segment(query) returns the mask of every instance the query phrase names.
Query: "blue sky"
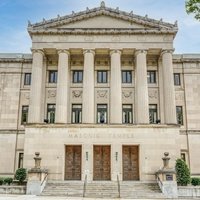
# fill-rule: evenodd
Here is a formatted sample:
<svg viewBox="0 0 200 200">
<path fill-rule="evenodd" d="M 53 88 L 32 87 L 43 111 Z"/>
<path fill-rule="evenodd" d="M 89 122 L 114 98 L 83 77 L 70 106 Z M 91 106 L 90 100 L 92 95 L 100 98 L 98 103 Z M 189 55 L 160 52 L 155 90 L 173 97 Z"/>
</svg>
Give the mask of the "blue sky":
<svg viewBox="0 0 200 200">
<path fill-rule="evenodd" d="M 27 31 L 27 23 L 29 19 L 33 23 L 42 21 L 43 18 L 48 19 L 55 18 L 57 14 L 62 15 L 70 14 L 73 11 L 78 12 L 86 9 L 86 7 L 92 8 L 100 5 L 101 0 L 0 0 L 0 53 L 30 53 L 31 44 L 31 40 Z M 163 21 L 173 23 L 178 20 L 179 31 L 174 41 L 175 53 L 200 53 L 200 22 L 194 19 L 193 16 L 188 16 L 185 11 L 184 0 L 105 0 L 106 6 L 116 8 L 117 6 L 121 10 L 129 12 L 132 10 L 136 14 L 143 16 L 147 14 L 151 18 L 158 19 L 163 18 Z"/>
</svg>

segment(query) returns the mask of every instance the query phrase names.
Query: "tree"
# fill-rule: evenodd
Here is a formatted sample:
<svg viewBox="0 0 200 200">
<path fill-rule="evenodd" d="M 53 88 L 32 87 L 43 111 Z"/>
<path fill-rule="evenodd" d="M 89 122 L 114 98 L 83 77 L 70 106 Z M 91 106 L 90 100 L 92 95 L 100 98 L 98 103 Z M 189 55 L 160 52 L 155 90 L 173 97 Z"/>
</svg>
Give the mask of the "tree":
<svg viewBox="0 0 200 200">
<path fill-rule="evenodd" d="M 187 186 L 187 184 L 189 184 L 191 180 L 190 179 L 190 172 L 188 167 L 184 160 L 180 159 L 177 159 L 176 161 L 176 165 L 175 165 L 177 180 L 177 184 L 183 186 Z"/>
<path fill-rule="evenodd" d="M 200 20 L 200 0 L 186 0 L 185 5 L 187 14 L 194 14 L 194 17 L 198 20 Z"/>
</svg>

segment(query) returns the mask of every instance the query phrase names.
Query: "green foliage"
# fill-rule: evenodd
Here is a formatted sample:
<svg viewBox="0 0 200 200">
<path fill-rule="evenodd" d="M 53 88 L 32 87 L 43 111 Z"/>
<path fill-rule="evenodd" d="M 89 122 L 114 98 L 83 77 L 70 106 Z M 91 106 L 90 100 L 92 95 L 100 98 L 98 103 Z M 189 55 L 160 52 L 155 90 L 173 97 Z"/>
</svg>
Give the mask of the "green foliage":
<svg viewBox="0 0 200 200">
<path fill-rule="evenodd" d="M 187 14 L 194 14 L 194 17 L 198 20 L 200 20 L 200 0 L 186 0 L 185 5 Z"/>
<path fill-rule="evenodd" d="M 13 178 L 7 177 L 6 177 L 3 182 L 4 184 L 8 184 L 9 185 L 13 182 Z"/>
<path fill-rule="evenodd" d="M 3 185 L 4 179 L 5 178 L 0 177 L 0 185 Z"/>
<path fill-rule="evenodd" d="M 188 167 L 184 160 L 180 159 L 177 159 L 176 162 L 176 166 L 175 166 L 177 178 L 177 184 L 183 186 L 187 186 L 187 184 L 189 184 L 191 180 L 190 177 L 190 172 Z"/>
<path fill-rule="evenodd" d="M 200 185 L 200 178 L 194 178 L 196 177 L 192 178 L 191 179 L 191 184 L 194 186 Z"/>
<path fill-rule="evenodd" d="M 23 182 L 26 178 L 26 169 L 24 168 L 20 168 L 16 170 L 15 177 L 19 182 L 21 185 Z"/>
</svg>

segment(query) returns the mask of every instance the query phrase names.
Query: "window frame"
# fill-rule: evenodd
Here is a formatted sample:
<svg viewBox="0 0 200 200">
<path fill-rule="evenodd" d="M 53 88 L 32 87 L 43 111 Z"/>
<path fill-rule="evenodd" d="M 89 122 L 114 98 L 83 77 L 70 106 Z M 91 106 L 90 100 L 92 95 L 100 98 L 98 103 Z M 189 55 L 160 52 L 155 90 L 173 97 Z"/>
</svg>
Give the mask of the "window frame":
<svg viewBox="0 0 200 200">
<path fill-rule="evenodd" d="M 71 123 L 74 124 L 81 124 L 82 122 L 82 104 L 72 104 L 71 119 Z M 73 114 L 75 111 L 75 121 L 73 121 Z M 73 108 L 73 106 L 81 106 L 81 108 Z M 78 120 L 76 120 L 77 118 L 76 114 L 78 114 Z"/>
<path fill-rule="evenodd" d="M 132 83 L 132 71 L 130 70 L 122 70 L 122 83 L 132 84 L 130 83 Z M 130 73 L 130 80 L 128 80 L 128 73 Z M 125 80 L 123 79 L 124 77 L 124 72 L 125 74 Z"/>
<path fill-rule="evenodd" d="M 175 86 L 181 86 L 181 76 L 180 73 L 174 73 L 174 84 Z M 176 78 L 176 77 L 178 77 Z M 178 79 L 177 79 L 178 78 Z"/>
<path fill-rule="evenodd" d="M 183 112 L 183 106 L 176 106 L 176 114 L 177 124 L 181 125 L 182 127 L 184 125 L 184 121 Z M 179 121 L 178 117 L 178 114 L 180 114 L 181 114 L 181 118 Z M 178 109 L 180 108 L 181 112 L 179 113 L 178 113 Z M 178 122 L 180 121 L 180 123 Z"/>
<path fill-rule="evenodd" d="M 108 70 L 97 70 L 97 83 L 101 84 L 105 84 L 108 83 Z M 106 74 L 105 78 L 107 79 L 104 81 L 104 72 Z M 99 80 L 99 73 L 101 73 L 100 78 Z"/>
<path fill-rule="evenodd" d="M 147 70 L 147 83 L 150 84 L 156 84 L 157 83 L 156 70 Z M 152 73 L 154 75 L 152 79 Z"/>
<path fill-rule="evenodd" d="M 158 108 L 157 104 L 149 104 L 149 122 L 151 124 L 157 124 L 158 116 Z M 150 119 L 152 111 L 151 113 L 150 110 L 154 111 L 153 112 L 153 120 L 151 123 L 151 119 Z M 150 106 L 155 106 L 154 110 L 153 108 L 150 108 Z M 156 112 L 156 116 L 155 114 Z"/>
<path fill-rule="evenodd" d="M 73 78 L 72 76 L 72 82 L 75 83 L 83 83 L 83 70 L 73 70 L 72 73 Z M 76 79 L 78 80 L 75 80 L 75 73 L 77 73 L 77 78 Z M 80 77 L 80 72 L 82 74 Z M 81 80 L 80 78 L 81 76 Z"/>
<path fill-rule="evenodd" d="M 132 104 L 123 104 L 122 107 L 122 123 L 125 124 L 132 124 L 133 122 L 133 108 Z M 125 114 L 126 116 L 127 114 L 128 113 L 128 119 L 129 122 L 126 121 L 127 117 L 125 116 L 125 121 L 124 118 L 124 112 Z M 123 108 L 126 106 L 130 106 L 130 108 Z M 127 112 L 129 112 L 130 110 L 131 114 L 131 117 L 130 114 Z"/>
<path fill-rule="evenodd" d="M 57 83 L 58 73 L 58 71 L 56 70 L 49 70 L 48 83 Z M 53 73 L 53 77 L 52 75 Z"/>
<path fill-rule="evenodd" d="M 31 78 L 32 74 L 30 73 L 25 73 L 24 76 L 24 85 L 26 86 L 31 85 Z"/>
<path fill-rule="evenodd" d="M 48 123 L 52 124 L 55 123 L 55 116 L 56 108 L 56 104 L 47 104 L 47 115 Z M 49 112 L 51 112 L 54 111 L 53 113 L 54 113 L 53 119 L 51 119 L 51 113 Z M 50 106 L 54 106 L 54 108 L 50 108 Z"/>
<path fill-rule="evenodd" d="M 21 125 L 24 125 L 28 123 L 28 116 L 29 106 L 27 105 L 22 105 L 21 112 Z M 23 120 L 24 116 L 25 114 L 26 116 L 25 115 L 26 120 L 25 121 Z M 25 109 L 26 107 L 26 111 Z M 27 112 L 24 112 L 25 111 Z"/>
<path fill-rule="evenodd" d="M 107 104 L 97 104 L 97 121 L 96 119 L 97 123 L 98 124 L 107 124 L 108 122 L 108 108 Z M 99 114 L 99 110 L 102 110 L 102 113 L 104 110 L 105 119 L 104 117 L 104 122 L 101 122 L 101 119 L 100 120 L 99 117 L 101 118 L 101 115 L 100 117 Z M 101 105 L 102 107 L 105 106 L 105 108 L 99 108 Z M 106 112 L 106 116 L 105 114 Z"/>
<path fill-rule="evenodd" d="M 23 152 L 19 152 L 18 157 L 18 168 L 23 168 L 24 152 L 23 154 Z"/>
</svg>

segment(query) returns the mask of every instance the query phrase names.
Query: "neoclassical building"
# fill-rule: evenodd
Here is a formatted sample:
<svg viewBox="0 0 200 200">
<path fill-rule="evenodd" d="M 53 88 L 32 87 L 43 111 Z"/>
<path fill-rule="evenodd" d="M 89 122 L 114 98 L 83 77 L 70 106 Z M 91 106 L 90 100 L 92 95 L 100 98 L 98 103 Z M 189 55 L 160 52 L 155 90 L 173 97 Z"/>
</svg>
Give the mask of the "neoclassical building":
<svg viewBox="0 0 200 200">
<path fill-rule="evenodd" d="M 187 162 L 193 176 L 200 176 L 200 161 L 199 157 L 200 147 L 200 54 L 189 54 L 175 55 L 173 42 L 178 30 L 177 23 L 173 24 L 140 16 L 115 9 L 107 8 L 103 1 L 99 7 L 63 16 L 33 24 L 29 22 L 28 31 L 32 41 L 32 54 L 0 54 L 0 176 L 12 176 L 17 168 L 21 167 L 30 168 L 34 166 L 34 153 L 39 151 L 42 158 L 42 166 L 49 170 L 49 180 L 84 180 L 85 175 L 91 180 L 117 180 L 117 176 L 122 180 L 155 180 L 155 173 L 162 165 L 163 152 L 169 152 L 171 159 L 171 166 L 173 166 L 176 159 L 181 157 Z"/>
</svg>

